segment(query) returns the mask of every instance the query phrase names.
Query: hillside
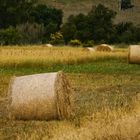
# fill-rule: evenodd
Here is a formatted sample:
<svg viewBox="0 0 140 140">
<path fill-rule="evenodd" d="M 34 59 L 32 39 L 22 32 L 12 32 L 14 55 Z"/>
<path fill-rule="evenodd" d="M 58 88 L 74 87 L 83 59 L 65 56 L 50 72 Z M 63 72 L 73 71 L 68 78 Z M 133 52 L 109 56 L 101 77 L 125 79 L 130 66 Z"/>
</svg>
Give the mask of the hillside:
<svg viewBox="0 0 140 140">
<path fill-rule="evenodd" d="M 85 14 L 94 6 L 99 5 L 97 4 L 101 3 L 110 8 L 114 10 L 118 13 L 116 18 L 115 21 L 115 22 L 128 21 L 132 22 L 137 25 L 140 25 L 140 0 L 132 0 L 132 1 L 135 6 L 133 9 L 131 9 L 124 11 L 120 11 L 119 9 L 118 0 L 39 0 L 40 2 L 59 9 L 62 9 L 64 13 L 64 21 L 66 21 L 67 17 L 72 14 L 85 13 Z"/>
</svg>

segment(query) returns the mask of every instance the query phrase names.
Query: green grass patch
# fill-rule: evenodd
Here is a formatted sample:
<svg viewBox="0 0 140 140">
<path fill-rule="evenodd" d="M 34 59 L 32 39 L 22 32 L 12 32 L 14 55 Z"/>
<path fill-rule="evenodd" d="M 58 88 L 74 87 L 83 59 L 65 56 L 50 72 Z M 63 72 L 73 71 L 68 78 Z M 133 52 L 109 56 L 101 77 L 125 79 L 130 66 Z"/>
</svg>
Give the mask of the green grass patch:
<svg viewBox="0 0 140 140">
<path fill-rule="evenodd" d="M 34 67 L 36 66 L 22 67 L 1 67 L 0 70 L 0 74 L 15 74 L 19 75 L 26 74 L 40 73 L 51 72 L 63 71 L 67 73 L 107 73 L 111 74 L 115 73 L 126 74 L 140 74 L 140 65 L 134 64 L 129 64 L 126 62 L 121 62 L 116 60 L 113 60 L 109 61 L 100 61 L 91 63 L 83 64 L 77 64 L 71 65 L 65 64 L 57 65 L 57 64 L 55 65 L 43 67 L 42 66 Z"/>
</svg>

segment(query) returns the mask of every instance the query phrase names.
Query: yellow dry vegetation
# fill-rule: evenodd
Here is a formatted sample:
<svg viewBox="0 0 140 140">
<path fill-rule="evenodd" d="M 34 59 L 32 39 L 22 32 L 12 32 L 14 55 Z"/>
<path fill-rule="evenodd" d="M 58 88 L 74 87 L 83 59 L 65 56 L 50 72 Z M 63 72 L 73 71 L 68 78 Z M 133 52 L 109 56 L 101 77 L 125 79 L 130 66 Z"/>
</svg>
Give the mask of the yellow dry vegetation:
<svg viewBox="0 0 140 140">
<path fill-rule="evenodd" d="M 91 53 L 87 51 L 82 48 L 63 47 L 59 47 L 47 48 L 39 46 L 25 47 L 20 47 L 16 46 L 18 47 L 1 47 L 0 50 L 0 57 L 1 55 L 0 62 L 0 66 L 4 67 L 12 66 L 16 67 L 17 66 L 48 66 L 60 64 L 74 64 L 87 63 L 95 61 L 99 59 L 107 59 L 118 58 L 118 59 L 127 57 L 127 49 L 124 49 L 124 51 L 117 49 L 115 51 L 111 52 L 95 52 Z"/>
<path fill-rule="evenodd" d="M 89 52 L 82 48 L 58 47 L 49 48 L 45 48 L 40 46 L 36 46 L 20 47 L 18 46 L 12 47 L 0 47 L 0 65 L 2 69 L 0 74 L 0 140 L 43 140 L 140 140 L 140 83 L 139 85 L 140 77 L 140 73 L 138 73 L 139 69 L 139 65 L 132 65 L 127 64 L 128 49 L 116 49 L 111 52 Z M 8 85 L 10 80 L 13 75 L 24 75 L 29 73 L 21 70 L 20 66 L 34 66 L 32 70 L 36 68 L 36 66 L 45 66 L 61 64 L 75 64 L 93 62 L 97 60 L 98 62 L 95 66 L 98 67 L 98 65 L 103 65 L 101 68 L 105 69 L 103 63 L 104 59 L 108 60 L 117 59 L 121 60 L 124 59 L 123 64 L 122 62 L 118 70 L 122 69 L 126 72 L 124 73 L 119 72 L 115 74 L 113 70 L 112 73 L 102 73 L 97 71 L 90 73 L 66 73 L 66 75 L 69 80 L 74 93 L 74 105 L 75 115 L 72 119 L 68 120 L 58 121 L 26 121 L 8 120 L 6 117 L 6 111 L 5 109 L 7 104 L 3 100 L 3 98 L 7 97 L 7 93 Z M 19 66 L 19 69 L 20 73 L 16 72 L 16 68 L 12 71 L 3 71 L 7 68 L 8 65 L 10 70 L 10 66 Z M 115 61 L 109 61 L 106 66 L 110 68 L 112 64 L 116 71 L 119 62 L 114 65 Z M 132 70 L 131 74 L 128 69 Z M 87 64 L 87 68 L 91 66 Z M 100 59 L 103 61 L 98 61 Z M 40 106 L 40 110 L 42 109 Z"/>
</svg>

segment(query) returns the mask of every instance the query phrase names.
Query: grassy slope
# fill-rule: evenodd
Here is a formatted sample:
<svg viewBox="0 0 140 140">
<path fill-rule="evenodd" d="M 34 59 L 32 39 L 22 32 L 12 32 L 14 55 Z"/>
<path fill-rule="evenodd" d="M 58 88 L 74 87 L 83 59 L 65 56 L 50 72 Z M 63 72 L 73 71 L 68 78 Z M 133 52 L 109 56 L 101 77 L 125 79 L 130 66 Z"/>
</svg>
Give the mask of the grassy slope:
<svg viewBox="0 0 140 140">
<path fill-rule="evenodd" d="M 100 3 L 101 3 L 110 8 L 118 12 L 118 14 L 115 21 L 117 22 L 124 21 L 129 21 L 133 22 L 137 25 L 139 24 L 140 26 L 140 1 L 138 0 L 132 0 L 134 5 L 135 5 L 135 8 L 127 10 L 128 11 L 120 11 L 118 7 L 118 0 L 39 0 L 39 1 L 47 4 L 51 6 L 53 6 L 57 8 L 63 9 L 64 13 L 64 22 L 68 16 L 72 14 L 77 14 L 83 12 L 81 13 L 86 13 L 91 9 L 92 5 L 96 5 Z"/>
<path fill-rule="evenodd" d="M 88 63 L 86 62 L 72 65 L 64 64 L 63 65 L 54 63 L 52 66 L 46 66 L 40 67 L 36 65 L 37 61 L 32 60 L 28 65 L 24 65 L 15 67 L 15 65 L 10 65 L 6 66 L 6 64 L 0 67 L 0 139 L 13 140 L 28 140 L 26 139 L 35 140 L 46 140 L 50 139 L 55 140 L 69 140 L 102 139 L 116 140 L 125 139 L 139 139 L 140 121 L 140 112 L 136 110 L 139 105 L 136 104 L 139 99 L 140 89 L 139 83 L 140 79 L 140 65 L 131 65 L 127 64 L 127 55 L 119 58 L 117 57 L 112 60 L 112 58 L 105 59 L 101 61 L 99 58 L 95 61 Z M 5 108 L 5 103 L 1 101 L 2 98 L 6 97 L 8 85 L 10 78 L 14 75 L 21 75 L 54 71 L 62 70 L 62 69 L 66 72 L 74 92 L 75 109 L 76 117 L 70 121 L 48 121 L 50 122 L 42 121 L 11 121 L 6 119 Z M 1 49 L 0 54 L 13 57 L 14 56 L 18 57 L 17 53 L 17 49 L 19 49 L 21 54 L 32 57 L 29 52 L 25 50 L 30 50 L 30 48 L 18 48 L 14 49 L 10 48 Z M 36 48 L 33 48 L 31 52 L 34 54 L 38 55 L 39 53 Z M 60 51 L 61 53 L 66 50 L 64 48 L 57 49 L 58 55 Z M 119 52 L 115 52 L 115 54 L 122 52 L 125 54 L 127 54 L 127 50 L 119 50 Z M 49 51 L 53 57 L 54 51 Z M 22 61 L 17 60 L 16 63 L 22 63 Z M 77 53 L 81 51 L 81 50 L 77 48 Z M 75 49 L 71 55 L 75 53 Z M 2 60 L 6 61 L 6 57 Z M 45 52 L 45 47 L 42 51 Z M 64 53 L 70 53 L 68 51 Z M 32 61 L 33 65 L 30 65 Z M 66 56 L 60 55 L 62 57 Z"/>
</svg>

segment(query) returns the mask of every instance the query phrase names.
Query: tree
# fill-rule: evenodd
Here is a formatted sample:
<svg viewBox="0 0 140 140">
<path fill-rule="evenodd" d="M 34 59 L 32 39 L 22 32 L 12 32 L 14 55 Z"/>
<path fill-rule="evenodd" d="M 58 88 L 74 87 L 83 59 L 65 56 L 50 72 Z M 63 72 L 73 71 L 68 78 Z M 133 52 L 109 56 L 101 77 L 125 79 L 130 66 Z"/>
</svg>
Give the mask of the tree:
<svg viewBox="0 0 140 140">
<path fill-rule="evenodd" d="M 70 17 L 69 15 L 68 21 L 62 26 L 61 31 L 64 38 L 66 44 L 72 39 L 74 39 L 75 32 L 77 31 L 76 26 L 74 23 L 73 19 L 74 17 L 72 14 Z"/>
<path fill-rule="evenodd" d="M 50 38 L 50 35 L 56 33 L 58 30 L 57 23 L 50 22 L 47 26 L 46 24 L 45 31 L 45 36 L 48 38 Z"/>
<path fill-rule="evenodd" d="M 45 5 L 40 4 L 38 5 L 37 5 L 33 7 L 31 12 L 30 13 L 30 22 L 34 22 L 39 24 L 43 24 L 45 28 L 45 35 L 44 42 L 45 42 L 50 39 L 50 35 L 56 33 L 54 32 L 58 32 L 60 29 L 60 27 L 62 23 L 63 14 L 62 10 L 60 10 L 53 8 L 49 8 L 49 7 Z"/>
<path fill-rule="evenodd" d="M 16 29 L 22 36 L 21 43 L 24 44 L 30 44 L 37 43 L 41 43 L 44 37 L 45 32 L 44 25 L 39 24 L 35 23 L 31 23 L 27 22 L 28 23 L 22 24 L 17 26 Z"/>
<path fill-rule="evenodd" d="M 86 40 L 92 39 L 91 36 L 90 30 L 88 22 L 88 17 L 87 16 L 83 14 L 80 14 L 76 16 L 73 18 L 73 21 L 76 27 L 76 31 L 77 30 L 74 35 L 74 38 L 81 40 L 83 42 L 88 41 Z"/>
<path fill-rule="evenodd" d="M 131 0 L 121 0 L 121 10 L 127 10 L 125 9 L 133 8 L 135 6 L 131 4 Z"/>
<path fill-rule="evenodd" d="M 89 40 L 94 40 L 95 42 L 99 42 L 104 40 L 106 42 L 112 42 L 112 39 L 115 32 L 115 27 L 113 23 L 113 19 L 115 18 L 116 12 L 112 11 L 100 4 L 97 7 L 93 7 L 91 11 L 86 15 L 80 14 L 76 16 L 70 16 L 67 22 L 67 23 L 64 24 L 62 28 L 62 33 L 66 42 L 72 39 L 78 39 L 83 42 L 87 42 Z"/>
<path fill-rule="evenodd" d="M 139 27 L 135 27 L 132 23 L 126 22 L 128 23 L 120 23 L 116 25 L 116 36 L 115 34 L 116 38 L 116 42 L 119 43 L 129 43 L 127 44 L 132 43 L 136 43 L 140 41 L 140 29 Z"/>
<path fill-rule="evenodd" d="M 37 3 L 37 0 L 0 0 L 0 29 L 7 29 L 10 27 L 16 28 L 18 25 L 18 31 L 19 29 L 20 33 L 25 35 L 26 36 L 29 36 L 29 38 L 27 37 L 27 38 L 25 42 L 34 43 L 40 41 L 40 39 L 42 36 L 43 35 L 44 36 L 42 40 L 44 43 L 50 39 L 50 35 L 54 33 L 59 31 L 62 23 L 63 12 L 60 10 L 53 8 L 49 8 L 48 6 L 40 4 Z M 41 31 L 42 34 L 40 38 L 38 35 L 40 29 L 42 29 L 45 31 Z M 25 34 L 24 32 L 24 27 L 28 30 Z"/>
<path fill-rule="evenodd" d="M 88 13 L 89 26 L 90 26 L 91 33 L 93 37 L 93 41 L 94 40 L 97 42 L 101 42 L 99 41 L 105 40 L 107 42 L 111 41 L 110 40 L 110 39 L 114 33 L 115 32 L 115 28 L 113 24 L 113 19 L 115 18 L 116 14 L 117 13 L 100 4 L 98 6 L 94 8 L 93 6 L 92 10 Z"/>
<path fill-rule="evenodd" d="M 13 1 L 7 0 L 0 0 L 0 28 L 8 28 L 10 26 L 14 26 L 14 27 L 18 24 L 24 23 L 27 22 L 28 18 L 29 18 L 29 14 L 35 2 L 34 0 L 11 0 Z"/>
<path fill-rule="evenodd" d="M 76 30 L 76 26 L 73 24 L 68 23 L 64 25 L 63 24 L 62 30 L 61 28 L 62 34 L 64 37 L 65 42 L 66 44 L 72 39 L 74 39 L 74 37 Z"/>
<path fill-rule="evenodd" d="M 41 5 L 38 5 L 34 7 L 33 8 L 30 14 L 30 19 L 34 22 L 38 23 L 39 24 L 44 24 L 44 26 L 46 26 L 51 23 L 55 24 L 57 25 L 57 29 L 60 29 L 60 25 L 62 24 L 63 13 L 62 10 L 59 10 L 54 8 L 50 8 L 45 5 L 39 4 Z"/>
</svg>

